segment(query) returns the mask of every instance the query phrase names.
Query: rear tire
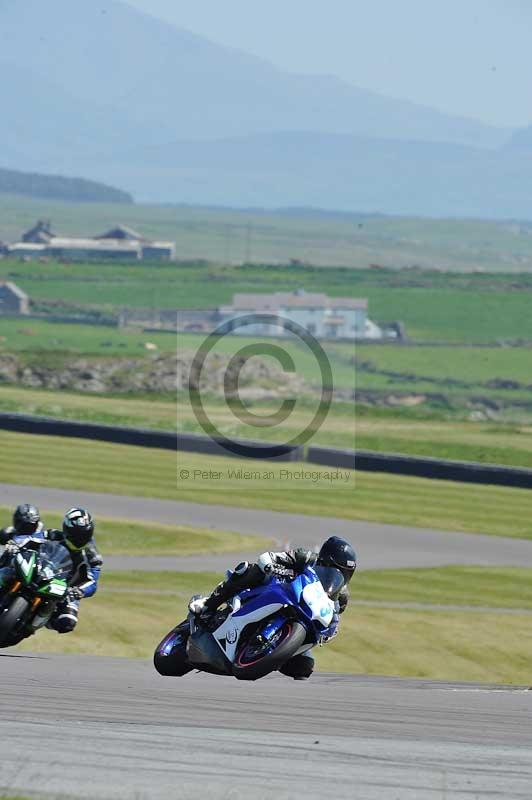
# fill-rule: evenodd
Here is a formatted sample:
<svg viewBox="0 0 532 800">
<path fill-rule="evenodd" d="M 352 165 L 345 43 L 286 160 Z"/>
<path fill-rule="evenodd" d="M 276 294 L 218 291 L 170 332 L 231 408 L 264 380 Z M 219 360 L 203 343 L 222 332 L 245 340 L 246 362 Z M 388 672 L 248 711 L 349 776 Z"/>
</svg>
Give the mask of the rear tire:
<svg viewBox="0 0 532 800">
<path fill-rule="evenodd" d="M 26 636 L 21 636 L 17 628 L 27 612 L 30 606 L 29 602 L 25 598 L 18 596 L 11 603 L 7 610 L 0 614 L 0 647 L 12 646 Z"/>
<path fill-rule="evenodd" d="M 294 620 L 287 620 L 281 628 L 282 638 L 273 651 L 257 658 L 257 654 L 253 652 L 253 639 L 246 643 L 237 653 L 233 667 L 233 675 L 240 680 L 257 680 L 278 669 L 292 658 L 305 641 L 307 632 L 304 626 Z"/>
</svg>

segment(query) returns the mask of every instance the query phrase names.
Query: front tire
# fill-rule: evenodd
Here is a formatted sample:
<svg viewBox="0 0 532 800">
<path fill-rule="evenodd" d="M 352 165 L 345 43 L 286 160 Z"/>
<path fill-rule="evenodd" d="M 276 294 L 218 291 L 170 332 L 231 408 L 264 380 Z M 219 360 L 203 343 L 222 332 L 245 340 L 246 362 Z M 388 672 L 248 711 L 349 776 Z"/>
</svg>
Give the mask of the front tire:
<svg viewBox="0 0 532 800">
<path fill-rule="evenodd" d="M 280 637 L 274 648 L 270 648 L 261 655 L 260 644 L 257 640 L 257 636 L 252 637 L 237 653 L 233 667 L 233 675 L 240 680 L 257 680 L 278 669 L 292 658 L 305 641 L 307 634 L 305 627 L 298 622 L 287 619 L 280 629 Z"/>
<path fill-rule="evenodd" d="M 0 647 L 12 646 L 20 641 L 25 636 L 20 636 L 20 632 L 17 629 L 27 612 L 30 606 L 29 602 L 25 598 L 18 596 L 12 602 L 8 608 L 4 612 L 0 614 Z"/>
<path fill-rule="evenodd" d="M 188 661 L 186 651 L 187 643 L 190 633 L 190 627 L 188 622 L 184 622 L 172 630 L 162 641 L 155 650 L 154 657 L 154 666 L 157 672 L 164 676 L 172 676 L 181 677 L 190 672 L 193 668 Z"/>
</svg>

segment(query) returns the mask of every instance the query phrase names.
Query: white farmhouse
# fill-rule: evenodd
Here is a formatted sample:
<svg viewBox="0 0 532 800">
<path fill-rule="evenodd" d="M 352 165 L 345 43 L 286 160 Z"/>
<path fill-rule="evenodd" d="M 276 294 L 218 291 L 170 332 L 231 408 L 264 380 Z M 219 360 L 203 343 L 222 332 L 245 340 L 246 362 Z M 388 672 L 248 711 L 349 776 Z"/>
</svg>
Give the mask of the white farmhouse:
<svg viewBox="0 0 532 800">
<path fill-rule="evenodd" d="M 274 327 L 262 324 L 256 324 L 238 327 L 237 321 L 246 315 L 255 314 L 269 314 L 289 319 L 297 323 L 318 339 L 377 339 L 382 337 L 382 331 L 377 325 L 369 320 L 367 315 L 368 299 L 344 298 L 332 298 L 323 293 L 308 293 L 301 288 L 293 293 L 279 292 L 271 294 L 234 294 L 232 305 L 223 306 L 218 309 L 219 317 L 222 322 L 236 321 L 234 333 L 247 336 L 255 335 L 283 336 L 286 332 L 279 326 Z"/>
</svg>

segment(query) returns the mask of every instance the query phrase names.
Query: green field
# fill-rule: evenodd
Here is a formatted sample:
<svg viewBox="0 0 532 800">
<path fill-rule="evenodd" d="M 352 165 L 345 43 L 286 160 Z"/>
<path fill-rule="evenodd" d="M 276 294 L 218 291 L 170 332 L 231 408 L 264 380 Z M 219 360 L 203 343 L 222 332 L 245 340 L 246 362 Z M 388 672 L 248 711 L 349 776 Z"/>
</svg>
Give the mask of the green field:
<svg viewBox="0 0 532 800">
<path fill-rule="evenodd" d="M 530 664 L 532 657 L 532 639 L 530 635 L 532 600 L 532 571 L 522 569 L 445 568 L 428 570 L 388 570 L 356 574 L 351 584 L 352 602 L 341 619 L 340 633 L 332 643 L 315 651 L 318 670 L 370 674 L 387 674 L 449 680 L 463 680 L 521 684 L 530 682 Z M 185 617 L 188 598 L 195 592 L 208 592 L 220 578 L 215 574 L 155 573 L 104 573 L 97 595 L 83 603 L 79 626 L 72 635 L 59 637 L 52 631 L 43 631 L 17 648 L 17 652 L 60 652 L 150 658 L 156 645 L 170 628 Z M 420 603 L 419 607 L 404 609 L 393 606 L 397 600 L 412 600 Z M 429 608 L 430 604 L 442 604 L 439 610 Z"/>
<path fill-rule="evenodd" d="M 102 356 L 144 357 L 148 353 L 144 345 L 148 342 L 155 343 L 160 352 L 176 352 L 176 336 L 164 333 L 143 333 L 139 331 L 125 331 L 109 325 L 72 324 L 56 323 L 40 319 L 0 318 L 0 353 L 26 354 L 28 361 L 38 361 L 45 358 L 47 363 L 59 366 L 67 355 Z"/>
<path fill-rule="evenodd" d="M 445 347 L 357 345 L 343 342 L 323 344 L 332 367 L 335 387 L 383 394 L 406 394 L 427 395 L 427 403 L 436 409 L 451 412 L 483 399 L 492 403 L 494 408 L 532 404 L 532 351 L 530 347 L 477 347 L 467 346 Z M 205 340 L 201 334 L 173 334 L 121 329 L 105 326 L 62 324 L 39 320 L 18 320 L 0 319 L 0 354 L 15 353 L 22 363 L 42 364 L 58 368 L 74 356 L 82 356 L 87 359 L 124 358 L 153 358 L 153 354 L 194 354 Z M 280 344 L 294 359 L 297 376 L 303 378 L 310 388 L 319 386 L 319 370 L 314 358 L 304 345 L 287 339 Z M 251 337 L 224 337 L 216 345 L 215 353 L 231 355 L 242 347 L 257 341 Z M 147 344 L 157 349 L 152 351 L 146 348 Z"/>
<path fill-rule="evenodd" d="M 235 292 L 255 292 L 292 291 L 302 287 L 308 291 L 321 291 L 337 297 L 368 297 L 370 318 L 382 322 L 402 321 L 410 338 L 414 340 L 479 343 L 521 339 L 532 340 L 532 318 L 529 312 L 531 306 L 532 274 L 520 274 L 515 276 L 478 274 L 464 276 L 451 273 L 331 267 L 327 269 L 309 266 L 263 265 L 225 266 L 213 264 L 67 264 L 27 262 L 6 259 L 0 262 L 0 280 L 12 280 L 29 294 L 36 310 L 61 314 L 78 312 L 107 314 L 116 312 L 118 307 L 169 308 L 213 307 L 230 302 Z"/>
<path fill-rule="evenodd" d="M 0 195 L 1 239 L 14 241 L 39 218 L 51 219 L 54 229 L 66 235 L 96 235 L 116 224 L 132 225 L 147 237 L 177 241 L 178 257 L 185 259 L 207 259 L 220 262 L 287 262 L 291 258 L 329 266 L 367 266 L 374 263 L 392 267 L 418 266 L 451 270 L 526 271 L 532 267 L 532 241 L 527 226 L 518 223 L 471 220 L 439 220 L 344 214 L 288 213 L 206 208 L 108 205 L 89 203 L 75 204 Z"/>
<path fill-rule="evenodd" d="M 208 210 L 135 207 L 72 206 L 53 204 L 48 215 L 64 233 L 95 233 L 107 226 L 112 211 L 114 221 L 138 225 L 147 236 L 176 238 L 182 245 L 179 264 L 86 265 L 0 261 L 0 277 L 15 280 L 39 302 L 59 313 L 78 308 L 113 314 L 117 305 L 176 307 L 215 305 L 229 300 L 234 292 L 287 290 L 302 287 L 341 296 L 368 296 L 371 316 L 378 320 L 402 319 L 411 338 L 455 342 L 458 346 L 397 346 L 326 344 L 338 388 L 347 391 L 355 384 L 360 401 L 355 408 L 346 401 L 338 403 L 313 441 L 317 443 L 532 467 L 532 350 L 527 346 L 472 347 L 469 343 L 532 338 L 532 273 L 503 274 L 505 268 L 526 270 L 531 243 L 518 226 L 502 223 L 306 217 Z M 155 344 L 158 353 L 173 353 L 177 344 L 174 335 L 120 330 L 109 326 L 61 325 L 42 321 L 1 319 L 0 324 L 0 353 L 16 353 L 21 363 L 42 364 L 58 369 L 71 358 L 152 358 L 145 344 Z M 173 429 L 192 431 L 200 430 L 186 397 L 153 396 L 89 396 L 4 387 L 0 395 L 0 410 L 27 412 L 67 418 Z M 374 259 L 348 262 L 305 258 L 330 265 L 326 270 L 306 264 L 230 265 L 225 253 L 204 253 L 213 263 L 189 261 L 200 254 L 193 248 L 204 242 L 207 249 L 244 232 L 246 239 L 286 245 L 311 232 L 310 244 L 320 242 L 324 252 L 339 253 L 348 231 L 375 252 L 425 252 L 428 260 L 405 261 L 416 269 L 367 268 L 369 263 L 395 267 L 404 262 Z M 207 398 L 208 410 L 223 434 L 268 439 L 289 438 L 308 417 L 312 399 L 301 393 L 295 413 L 280 430 L 250 426 L 235 420 L 218 397 Z M 44 214 L 44 203 L 0 198 L 7 239 Z M 245 502 L 299 507 L 282 485 L 274 482 L 268 487 L 254 486 L 253 498 Z M 394 512 L 357 491 L 368 476 L 358 476 L 356 502 L 346 514 L 388 519 Z M 286 344 L 310 388 L 316 383 L 316 367 L 297 345 Z M 439 519 L 470 529 L 479 525 L 463 509 L 453 515 L 439 511 Z M 226 490 L 235 503 L 246 492 L 222 482 L 209 493 L 223 503 Z M 203 340 L 201 336 L 179 335 L 178 350 L 193 352 Z M 273 410 L 277 402 L 249 401 L 250 411 L 261 414 Z M 224 340 L 219 348 L 229 354 L 249 340 Z M 191 499 L 202 495 L 201 488 L 179 486 L 179 491 Z M 467 273 L 439 271 L 475 267 L 489 271 Z M 276 261 L 272 253 L 253 261 Z M 419 519 L 412 506 L 408 519 Z M 298 486 L 298 495 L 306 493 L 305 486 Z"/>
<path fill-rule="evenodd" d="M 211 459 L 197 455 L 171 452 L 85 441 L 81 448 L 78 440 L 0 432 L 0 447 L 3 454 L 0 481 L 15 483 L 209 503 L 363 520 L 532 539 L 532 493 L 526 490 L 429 480 L 375 473 L 347 473 L 339 480 L 317 479 L 316 474 L 321 468 L 307 464 L 274 465 L 221 458 Z M 289 531 L 272 531 L 272 537 L 289 538 Z M 234 475 L 239 468 L 249 471 L 249 477 Z"/>
<path fill-rule="evenodd" d="M 356 392 L 361 403 L 394 407 L 398 416 L 413 408 L 423 412 L 437 412 L 445 416 L 466 419 L 477 412 L 498 421 L 524 421 L 532 416 L 532 348 L 528 346 L 435 346 L 358 344 L 326 342 L 323 346 L 332 366 L 335 388 Z M 78 356 L 89 361 L 124 358 L 124 371 L 133 369 L 126 359 L 145 359 L 148 366 L 154 355 L 175 353 L 192 356 L 206 338 L 200 334 L 180 334 L 149 332 L 105 326 L 54 323 L 42 320 L 0 319 L 0 354 L 16 354 L 20 364 L 41 365 L 58 370 Z M 318 364 L 305 346 L 288 338 L 280 344 L 294 359 L 297 377 L 306 380 L 308 394 L 315 393 L 320 384 Z M 216 345 L 215 352 L 227 356 L 257 339 L 235 336 L 222 338 Z"/>
<path fill-rule="evenodd" d="M 423 376 L 427 382 L 439 382 L 452 381 L 461 382 L 465 385 L 480 385 L 484 382 L 499 380 L 517 381 L 526 385 L 529 391 L 532 391 L 532 347 L 476 347 L 472 346 L 456 347 L 384 347 L 376 345 L 361 345 L 356 348 L 357 361 L 373 365 L 378 369 L 409 375 L 414 374 L 419 382 Z"/>
</svg>

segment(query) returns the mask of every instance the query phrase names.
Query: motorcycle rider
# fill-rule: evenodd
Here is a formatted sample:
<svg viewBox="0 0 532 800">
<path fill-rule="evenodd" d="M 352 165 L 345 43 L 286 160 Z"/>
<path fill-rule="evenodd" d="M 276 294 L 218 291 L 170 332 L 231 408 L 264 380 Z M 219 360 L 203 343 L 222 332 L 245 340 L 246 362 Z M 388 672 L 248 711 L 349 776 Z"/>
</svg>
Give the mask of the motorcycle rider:
<svg viewBox="0 0 532 800">
<path fill-rule="evenodd" d="M 45 530 L 38 508 L 34 505 L 26 503 L 18 505 L 13 514 L 12 525 L 0 529 L 0 545 L 8 546 L 11 543 L 20 545 L 20 542 L 28 539 L 29 537 L 44 540 Z"/>
<path fill-rule="evenodd" d="M 337 633 L 339 615 L 345 611 L 349 600 L 348 584 L 356 569 L 356 554 L 350 543 L 338 536 L 331 536 L 322 545 L 318 553 L 301 548 L 280 552 L 266 552 L 260 555 L 256 563 L 243 562 L 237 565 L 231 574 L 215 588 L 209 596 L 193 599 L 189 605 L 189 610 L 197 616 L 200 622 L 207 623 L 218 607 L 243 590 L 255 588 L 267 582 L 273 577 L 283 580 L 290 581 L 307 568 L 317 565 L 337 567 L 344 577 L 344 584 L 337 601 L 336 611 L 330 626 L 324 634 L 320 643 L 330 641 Z M 279 671 L 296 680 L 308 680 L 314 669 L 314 658 L 307 652 L 291 658 Z"/>
<path fill-rule="evenodd" d="M 10 564 L 12 557 L 16 555 L 23 546 L 30 546 L 37 550 L 41 543 L 45 540 L 46 532 L 37 507 L 28 503 L 18 505 L 14 512 L 11 525 L 0 529 L 0 545 L 5 546 L 0 559 L 0 588 L 11 580 L 14 574 L 13 568 Z"/>
<path fill-rule="evenodd" d="M 62 530 L 50 529 L 46 532 L 47 539 L 58 541 L 68 549 L 74 566 L 74 571 L 69 581 L 69 589 L 66 597 L 57 607 L 55 612 L 47 626 L 61 634 L 72 632 L 76 626 L 78 621 L 80 600 L 94 595 L 97 591 L 103 560 L 96 546 L 94 538 L 95 521 L 86 509 L 76 507 L 67 511 L 63 520 Z"/>
</svg>

